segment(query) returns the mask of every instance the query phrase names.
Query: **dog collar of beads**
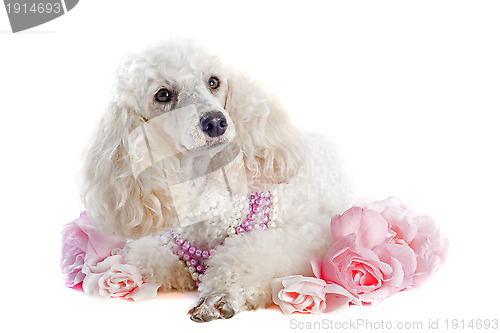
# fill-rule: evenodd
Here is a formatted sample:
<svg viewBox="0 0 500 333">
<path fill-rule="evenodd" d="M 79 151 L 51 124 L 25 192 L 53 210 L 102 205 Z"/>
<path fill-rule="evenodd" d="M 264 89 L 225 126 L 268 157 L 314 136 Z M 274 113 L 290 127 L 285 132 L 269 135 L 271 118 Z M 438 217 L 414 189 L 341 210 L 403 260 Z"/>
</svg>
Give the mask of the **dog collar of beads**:
<svg viewBox="0 0 500 333">
<path fill-rule="evenodd" d="M 247 198 L 248 208 L 246 211 L 244 202 L 240 202 L 238 209 L 233 217 L 231 226 L 226 231 L 227 235 L 223 242 L 218 246 L 222 245 L 227 237 L 246 233 L 258 228 L 265 230 L 274 227 L 276 223 L 276 194 L 267 191 L 265 192 L 254 192 Z M 202 276 L 205 272 L 206 268 L 205 262 L 210 257 L 212 252 L 216 248 L 208 249 L 203 249 L 195 245 L 180 235 L 171 230 L 168 234 L 173 241 L 173 245 L 171 251 L 178 256 L 180 260 L 184 262 L 188 271 L 198 287 L 202 281 Z M 243 211 L 249 212 L 243 220 Z"/>
</svg>

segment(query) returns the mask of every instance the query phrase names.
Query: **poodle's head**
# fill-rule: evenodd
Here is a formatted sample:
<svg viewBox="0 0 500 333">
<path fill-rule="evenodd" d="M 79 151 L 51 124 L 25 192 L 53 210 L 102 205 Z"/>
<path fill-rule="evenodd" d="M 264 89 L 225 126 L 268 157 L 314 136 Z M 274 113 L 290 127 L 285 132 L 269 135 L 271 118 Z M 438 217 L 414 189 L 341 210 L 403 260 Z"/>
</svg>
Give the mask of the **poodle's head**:
<svg viewBox="0 0 500 333">
<path fill-rule="evenodd" d="M 138 122 L 147 122 L 154 118 L 168 115 L 167 120 L 168 131 L 172 140 L 172 144 L 179 152 L 216 146 L 233 138 L 235 134 L 235 129 L 232 125 L 230 116 L 226 108 L 229 94 L 227 70 L 219 58 L 210 54 L 202 49 L 193 42 L 182 42 L 178 41 L 148 49 L 142 55 L 130 55 L 121 65 L 115 86 L 114 99 L 117 107 L 130 116 L 129 125 L 137 126 Z M 196 109 L 185 109 L 193 105 Z"/>
<path fill-rule="evenodd" d="M 303 144 L 300 132 L 294 128 L 278 102 L 261 85 L 244 74 L 224 64 L 219 57 L 212 55 L 194 41 L 177 40 L 150 48 L 141 54 L 128 56 L 118 70 L 111 103 L 98 127 L 98 131 L 86 153 L 81 181 L 82 199 L 90 217 L 104 232 L 119 234 L 126 237 L 138 237 L 163 231 L 174 221 L 179 205 L 179 200 L 174 206 L 167 178 L 176 172 L 189 170 L 206 169 L 212 157 L 230 142 L 238 147 L 244 168 L 249 191 L 258 191 L 278 183 L 285 182 L 295 174 L 303 159 Z M 166 159 L 143 171 L 141 176 L 150 180 L 138 179 L 131 155 L 130 137 L 139 130 L 143 131 L 154 122 L 167 134 L 168 142 L 163 140 L 162 149 L 175 153 L 171 159 Z M 204 200 L 202 194 L 197 202 L 186 199 L 185 205 L 190 208 Z M 213 189 L 215 184 L 203 184 Z"/>
</svg>

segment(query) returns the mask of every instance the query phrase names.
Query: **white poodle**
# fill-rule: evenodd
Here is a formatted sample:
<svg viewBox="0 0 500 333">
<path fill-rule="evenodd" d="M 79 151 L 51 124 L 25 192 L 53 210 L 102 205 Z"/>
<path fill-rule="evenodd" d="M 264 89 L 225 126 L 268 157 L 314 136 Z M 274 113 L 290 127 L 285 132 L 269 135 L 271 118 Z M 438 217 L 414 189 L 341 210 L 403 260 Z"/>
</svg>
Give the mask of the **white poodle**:
<svg viewBox="0 0 500 333">
<path fill-rule="evenodd" d="M 308 259 L 323 256 L 330 245 L 329 219 L 335 214 L 341 213 L 352 204 L 352 197 L 333 148 L 327 139 L 306 133 L 293 124 L 276 98 L 258 82 L 230 67 L 193 41 L 176 40 L 147 49 L 143 54 L 128 56 L 119 69 L 112 100 L 85 155 L 81 186 L 83 202 L 91 219 L 103 232 L 120 235 L 130 240 L 125 248 L 127 262 L 140 268 L 147 282 L 161 283 L 163 290 L 190 290 L 198 287 L 200 294 L 199 303 L 189 312 L 192 320 L 205 322 L 218 318 L 229 318 L 239 311 L 264 307 L 272 302 L 271 283 L 273 278 L 297 274 L 312 275 Z"/>
</svg>

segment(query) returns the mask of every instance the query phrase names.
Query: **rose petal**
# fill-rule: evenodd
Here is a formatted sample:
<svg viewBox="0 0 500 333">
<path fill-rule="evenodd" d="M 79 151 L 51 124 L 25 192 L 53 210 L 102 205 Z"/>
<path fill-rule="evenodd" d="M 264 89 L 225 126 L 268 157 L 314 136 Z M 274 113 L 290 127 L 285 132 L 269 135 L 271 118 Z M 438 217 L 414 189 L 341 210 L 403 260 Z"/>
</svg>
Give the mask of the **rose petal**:
<svg viewBox="0 0 500 333">
<path fill-rule="evenodd" d="M 380 214 L 375 211 L 363 209 L 359 207 L 353 207 L 341 215 L 337 215 L 332 218 L 331 227 L 332 236 L 335 241 L 350 234 L 356 234 L 356 246 L 368 248 L 370 249 L 384 242 L 387 237 L 388 223 Z"/>
<path fill-rule="evenodd" d="M 414 279 L 414 286 L 419 286 L 442 265 L 446 258 L 449 246 L 449 241 L 439 229 L 437 225 L 432 218 L 425 216 L 418 216 L 414 221 L 419 229 L 414 239 L 410 245 L 414 250 L 417 256 L 417 266 Z"/>
<path fill-rule="evenodd" d="M 408 287 L 412 284 L 412 279 L 417 266 L 417 260 L 415 252 L 406 244 L 384 244 L 374 249 L 382 261 L 391 263 L 391 267 L 400 269 L 400 272 L 396 271 L 393 274 L 394 281 L 391 281 L 390 285 L 395 286 L 397 285 L 400 289 L 404 289 Z"/>
<path fill-rule="evenodd" d="M 285 315 L 289 315 L 296 311 L 296 309 L 289 303 L 285 302 L 279 297 L 281 292 L 284 288 L 283 285 L 283 281 L 287 279 L 285 278 L 276 278 L 271 281 L 272 287 L 272 294 L 273 302 L 279 306 Z"/>
<path fill-rule="evenodd" d="M 310 277 L 304 277 L 302 281 L 292 284 L 287 281 L 283 283 L 284 287 L 287 292 L 291 292 L 300 293 L 306 295 L 314 295 L 321 294 L 323 289 L 326 285 L 326 282 L 322 280 Z"/>
<path fill-rule="evenodd" d="M 357 249 L 358 254 L 361 259 L 358 259 L 362 262 L 366 264 L 373 265 L 379 268 L 381 273 L 385 276 L 392 274 L 392 267 L 387 263 L 381 260 L 379 256 L 375 251 L 368 249 L 362 248 Z"/>
<path fill-rule="evenodd" d="M 144 283 L 138 287 L 131 293 L 127 296 L 126 295 L 126 299 L 131 299 L 134 301 L 140 301 L 153 298 L 156 297 L 158 289 L 161 285 L 162 284 L 150 283 Z"/>
<path fill-rule="evenodd" d="M 96 261 L 99 259 L 93 258 L 88 258 L 82 270 L 86 274 L 96 274 L 103 273 L 107 271 L 114 265 L 123 264 L 123 257 L 119 255 L 114 255 L 107 258 L 99 262 Z"/>
<path fill-rule="evenodd" d="M 345 282 L 339 275 L 339 270 L 342 269 L 337 266 L 342 263 L 336 260 L 334 264 L 334 258 L 338 257 L 343 253 L 349 250 L 354 243 L 355 235 L 351 234 L 336 241 L 327 253 L 322 266 L 321 277 L 323 279 L 327 282 L 337 283 L 345 287 L 346 287 Z"/>
<path fill-rule="evenodd" d="M 285 314 L 290 314 L 295 312 L 306 313 L 316 313 L 323 312 L 326 307 L 326 294 L 323 292 L 326 285 L 325 281 L 316 278 L 299 276 L 296 275 L 277 279 L 273 279 L 272 284 L 273 302 L 279 306 Z"/>
<path fill-rule="evenodd" d="M 390 197 L 386 199 L 378 202 L 364 202 L 360 207 L 373 210 L 382 215 L 389 224 L 391 229 L 397 234 L 394 236 L 400 239 L 404 239 L 407 243 L 411 242 L 417 232 L 417 228 L 412 223 L 415 213 L 404 204 L 403 204 L 399 198 L 395 197 Z"/>
<path fill-rule="evenodd" d="M 92 296 L 100 295 L 99 290 L 99 281 L 101 277 L 102 277 L 104 273 L 100 273 L 98 274 L 87 274 L 84 279 L 83 281 L 82 288 L 85 293 Z"/>
<path fill-rule="evenodd" d="M 361 294 L 359 296 L 359 300 L 363 303 L 374 305 L 378 304 L 379 302 L 388 297 L 391 295 L 388 288 L 380 288 L 378 289 L 373 291 L 369 293 Z"/>
<path fill-rule="evenodd" d="M 332 284 L 327 284 L 327 285 L 324 290 L 324 291 L 327 295 L 327 297 L 333 294 L 339 296 L 341 296 L 345 298 L 345 302 L 348 303 L 349 301 L 352 302 L 357 305 L 361 305 L 361 303 L 359 299 L 355 296 L 346 290 L 346 289 L 339 285 L 334 283 L 330 283 Z M 328 302 L 330 300 L 327 300 L 327 304 Z"/>
<path fill-rule="evenodd" d="M 312 269 L 313 273 L 317 279 L 322 279 L 322 268 L 323 262 L 321 259 L 317 258 L 313 258 L 308 262 L 310 262 Z"/>
<path fill-rule="evenodd" d="M 89 242 L 87 250 L 87 256 L 90 257 L 100 258 L 101 259 L 111 255 L 112 250 L 116 248 L 123 248 L 127 242 L 120 238 L 121 237 L 104 235 L 97 231 L 94 227 L 90 228 L 86 227 L 85 230 L 89 237 Z"/>
</svg>

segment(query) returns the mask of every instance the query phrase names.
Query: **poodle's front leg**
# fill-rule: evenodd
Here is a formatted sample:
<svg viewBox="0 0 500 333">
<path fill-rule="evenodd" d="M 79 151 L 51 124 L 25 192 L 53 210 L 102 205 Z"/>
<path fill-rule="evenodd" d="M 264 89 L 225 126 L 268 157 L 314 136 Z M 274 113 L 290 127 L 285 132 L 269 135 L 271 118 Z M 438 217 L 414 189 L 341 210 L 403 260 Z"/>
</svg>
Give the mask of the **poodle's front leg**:
<svg viewBox="0 0 500 333">
<path fill-rule="evenodd" d="M 229 318 L 240 311 L 265 307 L 272 302 L 271 280 L 274 278 L 297 274 L 308 275 L 312 274 L 309 261 L 312 257 L 322 257 L 329 241 L 328 225 L 322 226 L 311 224 L 280 229 L 255 230 L 250 233 L 231 237 L 227 239 L 223 246 L 216 249 L 207 263 L 208 267 L 202 279 L 199 303 L 189 313 L 193 321 L 204 322 L 220 318 Z"/>
<path fill-rule="evenodd" d="M 131 264 L 139 268 L 146 282 L 161 283 L 160 289 L 164 291 L 172 289 L 183 290 L 190 290 L 195 288 L 195 284 L 190 275 L 185 268 L 185 266 L 179 259 L 177 255 L 173 254 L 170 250 L 170 246 L 164 244 L 159 237 L 152 236 L 148 236 L 136 240 L 130 241 L 125 248 L 125 260 L 127 264 Z"/>
</svg>

